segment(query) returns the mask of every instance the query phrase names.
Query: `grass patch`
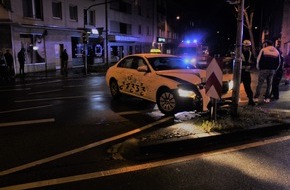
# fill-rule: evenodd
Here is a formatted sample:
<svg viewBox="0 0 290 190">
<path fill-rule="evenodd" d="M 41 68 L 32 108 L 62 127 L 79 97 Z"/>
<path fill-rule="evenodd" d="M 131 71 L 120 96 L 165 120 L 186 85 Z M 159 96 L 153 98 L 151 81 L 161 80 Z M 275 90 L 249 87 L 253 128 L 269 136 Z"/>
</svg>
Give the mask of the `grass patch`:
<svg viewBox="0 0 290 190">
<path fill-rule="evenodd" d="M 265 124 L 278 123 L 282 123 L 282 121 L 285 117 L 281 113 L 277 112 L 269 112 L 268 110 L 261 108 L 248 106 L 238 107 L 238 116 L 233 118 L 231 115 L 231 111 L 230 108 L 222 108 L 217 111 L 217 117 L 216 121 L 211 121 L 209 113 L 203 114 L 193 120 L 193 122 L 207 132 L 214 132 L 227 131 L 237 129 L 244 129 L 259 125 Z"/>
</svg>

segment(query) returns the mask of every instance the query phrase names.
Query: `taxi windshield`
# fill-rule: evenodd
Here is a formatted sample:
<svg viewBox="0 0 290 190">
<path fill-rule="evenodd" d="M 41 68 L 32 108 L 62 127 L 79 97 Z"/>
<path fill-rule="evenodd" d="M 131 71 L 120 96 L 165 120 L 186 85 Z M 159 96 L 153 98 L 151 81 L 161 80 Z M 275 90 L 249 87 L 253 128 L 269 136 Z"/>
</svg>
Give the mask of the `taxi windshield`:
<svg viewBox="0 0 290 190">
<path fill-rule="evenodd" d="M 193 65 L 185 63 L 183 60 L 183 59 L 176 57 L 155 57 L 153 58 L 148 58 L 148 60 L 153 69 L 157 71 L 163 70 L 167 70 L 184 69 L 195 69 L 195 67 Z"/>
</svg>

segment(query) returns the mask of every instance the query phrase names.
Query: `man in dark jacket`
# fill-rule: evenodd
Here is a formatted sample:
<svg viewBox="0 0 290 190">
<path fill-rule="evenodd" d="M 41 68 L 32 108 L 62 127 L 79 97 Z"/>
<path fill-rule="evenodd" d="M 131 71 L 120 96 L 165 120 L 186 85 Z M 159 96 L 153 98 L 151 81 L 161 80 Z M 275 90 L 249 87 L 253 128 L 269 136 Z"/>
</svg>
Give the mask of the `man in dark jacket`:
<svg viewBox="0 0 290 190">
<path fill-rule="evenodd" d="M 271 99 L 274 100 L 278 100 L 279 98 L 279 88 L 281 80 L 283 76 L 284 70 L 284 58 L 280 49 L 280 47 L 276 47 L 279 52 L 280 60 L 280 64 L 277 70 L 274 75 L 273 80 L 272 86 Z"/>
<path fill-rule="evenodd" d="M 61 74 L 64 75 L 64 74 L 67 75 L 67 74 L 68 70 L 67 72 L 68 59 L 68 55 L 66 49 L 64 49 L 61 55 Z"/>
<path fill-rule="evenodd" d="M 25 74 L 24 71 L 25 57 L 25 50 L 26 49 L 22 48 L 21 49 L 18 53 L 17 55 L 20 67 L 19 69 L 19 73 L 20 75 L 24 75 Z"/>
<path fill-rule="evenodd" d="M 14 76 L 14 72 L 13 61 L 13 56 L 11 54 L 9 49 L 7 49 L 5 54 L 4 55 L 7 63 L 8 71 L 10 76 Z"/>
<path fill-rule="evenodd" d="M 254 57 L 251 51 L 251 41 L 247 40 L 245 40 L 243 41 L 242 58 L 242 65 L 241 78 L 241 82 L 243 83 L 245 91 L 247 95 L 248 99 L 248 105 L 250 105 L 254 106 L 255 104 L 255 102 L 253 100 L 253 92 L 251 88 L 251 75 L 250 71 L 254 62 Z"/>
<path fill-rule="evenodd" d="M 265 47 L 261 49 L 257 58 L 257 62 L 256 66 L 259 72 L 258 78 L 258 82 L 254 98 L 257 102 L 260 95 L 261 88 L 265 80 L 266 80 L 267 84 L 266 93 L 265 92 L 264 102 L 270 102 L 270 94 L 272 86 L 273 78 L 274 75 L 280 64 L 280 54 L 278 50 L 273 46 L 273 42 L 269 40 L 267 40 L 265 45 L 267 45 Z"/>
</svg>

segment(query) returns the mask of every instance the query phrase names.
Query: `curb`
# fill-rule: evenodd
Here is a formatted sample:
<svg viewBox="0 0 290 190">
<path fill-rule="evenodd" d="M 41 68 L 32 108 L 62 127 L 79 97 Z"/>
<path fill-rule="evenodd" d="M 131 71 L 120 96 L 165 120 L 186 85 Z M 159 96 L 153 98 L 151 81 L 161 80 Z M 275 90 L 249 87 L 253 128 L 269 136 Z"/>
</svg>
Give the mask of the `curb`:
<svg viewBox="0 0 290 190">
<path fill-rule="evenodd" d="M 218 146 L 225 146 L 230 142 L 234 143 L 236 141 L 246 140 L 253 137 L 258 138 L 267 137 L 280 132 L 284 130 L 290 129 L 289 122 L 290 121 L 286 120 L 282 123 L 275 123 L 264 125 L 260 125 L 256 126 L 246 129 L 238 129 L 233 131 L 221 133 L 216 132 L 206 133 L 201 133 L 197 135 L 191 135 L 183 137 L 176 137 L 160 140 L 153 140 L 149 142 L 140 142 L 140 136 L 137 138 L 132 137 L 118 144 L 118 150 L 114 152 L 117 159 L 137 160 L 141 160 L 156 159 L 161 156 L 167 155 L 180 155 L 180 153 L 193 152 L 198 152 L 204 149 L 210 149 L 214 148 Z"/>
<path fill-rule="evenodd" d="M 192 135 L 185 137 L 175 138 L 143 143 L 143 142 L 139 143 L 139 155 L 146 155 L 158 153 L 159 154 L 161 150 L 163 153 L 174 154 L 180 152 L 181 150 L 185 151 L 186 150 L 193 150 L 207 147 L 212 146 L 218 145 L 218 144 L 232 140 L 236 140 L 240 139 L 240 140 L 254 136 L 269 136 L 280 131 L 290 129 L 289 122 L 286 121 L 285 123 L 277 123 L 260 126 L 256 126 L 248 129 L 244 129 L 221 133 L 213 132 L 215 133 L 206 133 L 198 135 Z"/>
</svg>

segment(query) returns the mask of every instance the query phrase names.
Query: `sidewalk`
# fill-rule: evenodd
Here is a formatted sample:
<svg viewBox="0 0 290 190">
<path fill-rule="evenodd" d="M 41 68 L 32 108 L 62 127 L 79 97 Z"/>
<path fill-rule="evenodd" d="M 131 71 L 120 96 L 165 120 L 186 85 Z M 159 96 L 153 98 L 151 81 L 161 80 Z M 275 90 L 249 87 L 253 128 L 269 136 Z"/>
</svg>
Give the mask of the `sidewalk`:
<svg viewBox="0 0 290 190">
<path fill-rule="evenodd" d="M 61 71 L 59 70 L 50 70 L 46 72 L 45 71 L 39 72 L 35 72 L 27 73 L 23 76 L 17 75 L 14 77 L 14 82 L 13 80 L 7 81 L 1 81 L 3 84 L 20 83 L 32 81 L 37 81 L 49 79 L 71 78 L 74 78 L 88 76 L 93 75 L 99 73 L 105 73 L 105 71 L 104 70 L 100 70 L 97 68 L 95 68 L 89 72 L 87 72 L 87 75 L 85 75 L 83 67 L 76 67 L 74 68 L 70 68 L 69 67 L 67 76 L 63 75 L 61 75 Z"/>
</svg>

